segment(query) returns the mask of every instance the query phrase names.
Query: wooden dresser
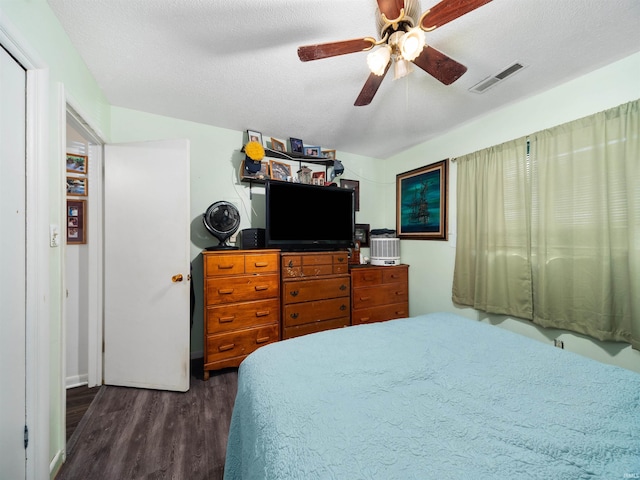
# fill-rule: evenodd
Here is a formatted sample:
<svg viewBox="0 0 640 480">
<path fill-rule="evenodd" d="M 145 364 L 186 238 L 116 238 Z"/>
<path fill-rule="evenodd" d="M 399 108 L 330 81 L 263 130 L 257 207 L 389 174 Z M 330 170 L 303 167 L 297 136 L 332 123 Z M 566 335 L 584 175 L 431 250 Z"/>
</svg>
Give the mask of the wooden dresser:
<svg viewBox="0 0 640 480">
<path fill-rule="evenodd" d="M 348 252 L 326 252 L 281 253 L 282 330 L 281 335 L 284 339 L 350 325 L 350 277 L 348 267 Z"/>
<path fill-rule="evenodd" d="M 384 266 L 361 265 L 357 266 L 352 265 L 350 269 L 352 285 L 352 308 L 351 315 L 352 325 L 377 322 L 399 318 L 409 317 L 408 290 L 408 265 Z"/>
<path fill-rule="evenodd" d="M 209 371 L 229 367 L 237 367 L 247 355 L 261 346 L 280 340 L 280 263 L 279 250 L 224 250 L 224 251 L 203 251 L 204 278 L 204 379 L 208 381 Z"/>
</svg>

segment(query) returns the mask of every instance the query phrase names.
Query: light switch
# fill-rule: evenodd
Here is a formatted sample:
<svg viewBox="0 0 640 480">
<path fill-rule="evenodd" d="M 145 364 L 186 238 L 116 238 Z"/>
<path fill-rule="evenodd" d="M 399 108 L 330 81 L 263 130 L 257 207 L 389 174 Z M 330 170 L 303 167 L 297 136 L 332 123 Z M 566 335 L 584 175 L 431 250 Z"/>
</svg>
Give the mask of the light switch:
<svg viewBox="0 0 640 480">
<path fill-rule="evenodd" d="M 52 247 L 56 247 L 60 246 L 60 228 L 58 225 L 52 224 L 50 226 L 50 246 Z"/>
</svg>

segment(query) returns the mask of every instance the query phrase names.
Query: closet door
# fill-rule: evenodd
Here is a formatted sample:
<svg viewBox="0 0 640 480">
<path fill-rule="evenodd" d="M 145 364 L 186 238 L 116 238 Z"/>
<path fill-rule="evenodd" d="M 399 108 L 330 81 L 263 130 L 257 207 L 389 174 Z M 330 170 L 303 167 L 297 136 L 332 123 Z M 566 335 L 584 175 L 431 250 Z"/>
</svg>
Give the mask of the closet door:
<svg viewBox="0 0 640 480">
<path fill-rule="evenodd" d="M 164 390 L 185 391 L 189 389 L 190 367 L 190 209 L 189 184 L 189 145 L 187 139 L 105 146 L 104 209 L 105 294 L 104 303 L 104 380 L 105 384 Z"/>
<path fill-rule="evenodd" d="M 26 214 L 26 153 L 25 148 L 26 126 L 26 71 L 0 46 L 0 257 L 0 358 L 0 477 L 10 479 L 24 479 L 26 475 L 26 451 L 24 443 L 26 396 L 26 345 Z"/>
</svg>

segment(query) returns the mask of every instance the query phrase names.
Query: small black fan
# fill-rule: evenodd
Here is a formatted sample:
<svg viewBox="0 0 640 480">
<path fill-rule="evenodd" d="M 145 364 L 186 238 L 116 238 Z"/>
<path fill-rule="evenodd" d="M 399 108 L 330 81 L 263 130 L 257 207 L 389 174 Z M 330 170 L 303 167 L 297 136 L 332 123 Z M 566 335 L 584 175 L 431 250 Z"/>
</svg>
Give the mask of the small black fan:
<svg viewBox="0 0 640 480">
<path fill-rule="evenodd" d="M 227 244 L 227 240 L 238 230 L 240 223 L 240 215 L 238 210 L 232 203 L 225 201 L 218 201 L 209 206 L 203 216 L 203 222 L 208 231 L 220 241 L 219 245 L 207 248 L 209 250 L 238 249 L 238 247 L 231 246 Z"/>
</svg>

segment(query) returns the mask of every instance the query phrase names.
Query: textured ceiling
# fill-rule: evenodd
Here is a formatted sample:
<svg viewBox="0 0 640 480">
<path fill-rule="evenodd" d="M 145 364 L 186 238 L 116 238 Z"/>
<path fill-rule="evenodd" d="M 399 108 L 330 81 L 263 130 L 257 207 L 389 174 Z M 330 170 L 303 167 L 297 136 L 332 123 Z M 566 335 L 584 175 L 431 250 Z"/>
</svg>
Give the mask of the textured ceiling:
<svg viewBox="0 0 640 480">
<path fill-rule="evenodd" d="M 279 138 L 297 137 L 309 144 L 383 159 L 496 109 L 548 89 L 627 56 L 640 50 L 640 0 L 496 0 L 427 34 L 427 43 L 466 66 L 469 70 L 456 82 L 446 87 L 419 69 L 395 82 L 390 71 L 370 106 L 352 106 L 367 78 L 366 51 L 304 63 L 297 58 L 297 46 L 376 35 L 376 0 L 101 0 L 47 0 L 111 104 L 240 131 L 250 129 Z M 470 93 L 469 88 L 517 61 L 528 67 L 482 94 Z M 421 11 L 433 6 L 438 0 L 421 0 Z"/>
</svg>

